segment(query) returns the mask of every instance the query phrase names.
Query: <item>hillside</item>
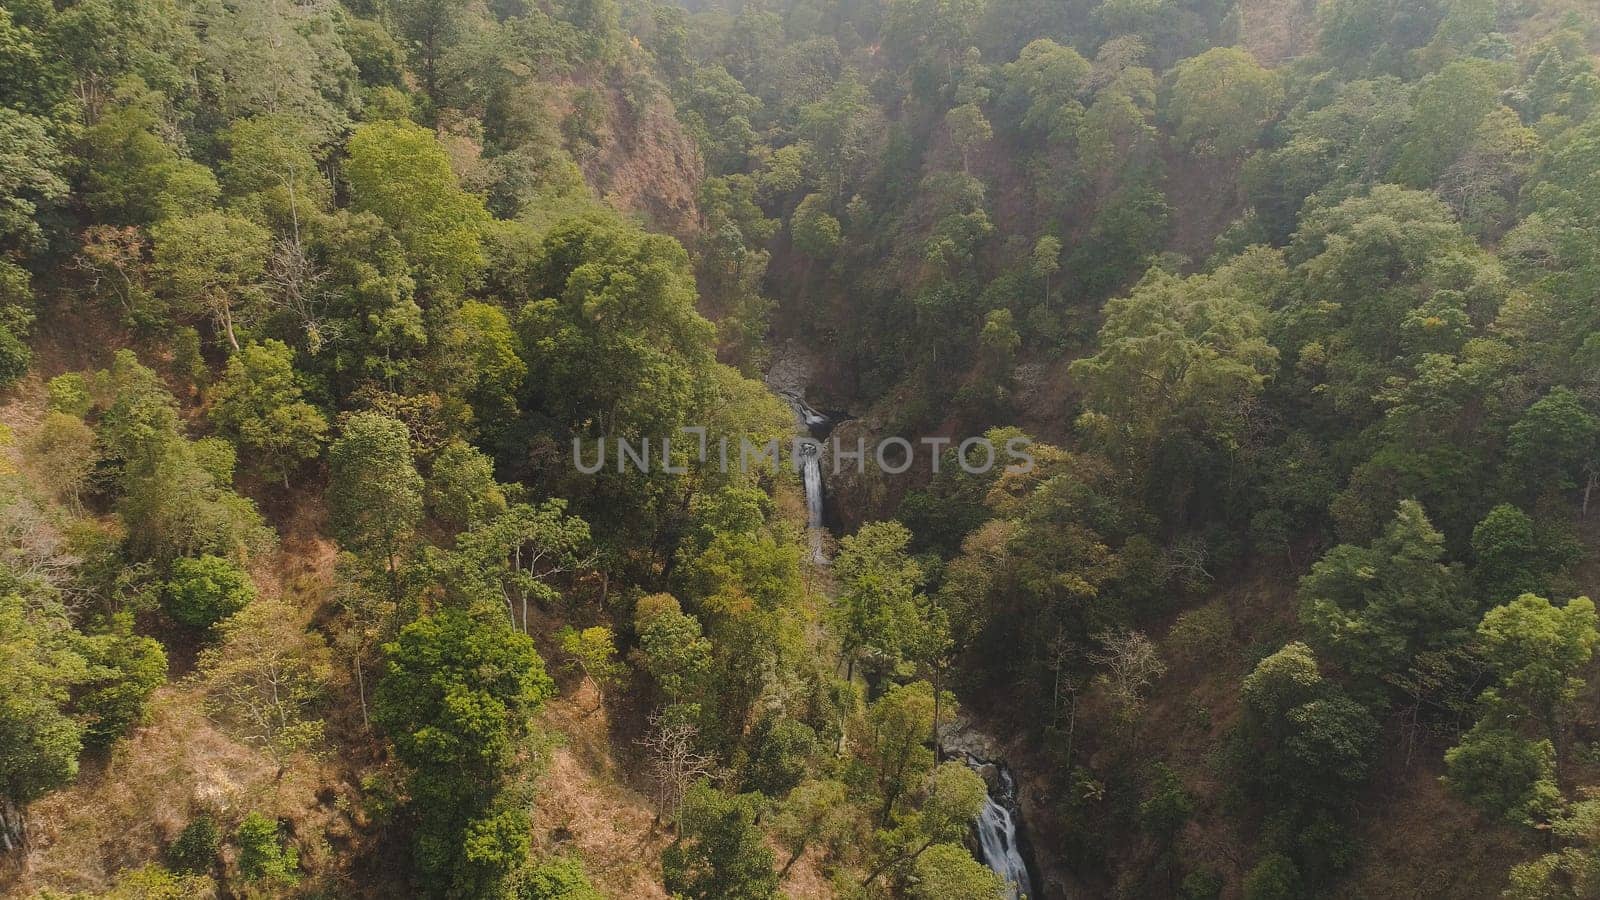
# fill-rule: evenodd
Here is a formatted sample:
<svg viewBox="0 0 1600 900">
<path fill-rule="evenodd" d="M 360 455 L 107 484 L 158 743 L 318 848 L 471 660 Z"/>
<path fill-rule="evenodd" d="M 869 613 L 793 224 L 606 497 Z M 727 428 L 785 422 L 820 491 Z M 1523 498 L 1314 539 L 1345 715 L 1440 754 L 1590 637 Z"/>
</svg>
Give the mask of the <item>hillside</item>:
<svg viewBox="0 0 1600 900">
<path fill-rule="evenodd" d="M 1582 0 L 345 0 L 0 0 L 0 896 L 49 900 L 302 897 L 1050 900 L 1054 898 L 1600 897 L 1600 553 L 1600 135 L 1600 13 Z"/>
</svg>

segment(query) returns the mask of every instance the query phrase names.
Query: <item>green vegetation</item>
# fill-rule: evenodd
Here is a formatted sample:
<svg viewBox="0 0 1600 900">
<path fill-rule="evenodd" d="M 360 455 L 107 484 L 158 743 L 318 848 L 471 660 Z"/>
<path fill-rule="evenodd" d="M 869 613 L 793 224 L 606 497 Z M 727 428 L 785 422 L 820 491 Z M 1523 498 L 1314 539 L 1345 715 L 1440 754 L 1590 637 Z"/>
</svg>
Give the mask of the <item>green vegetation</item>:
<svg viewBox="0 0 1600 900">
<path fill-rule="evenodd" d="M 625 896 L 989 900 L 1006 892 L 972 836 L 991 784 L 953 751 L 987 731 L 1015 771 L 1039 897 L 1593 896 L 1600 888 L 1594 496 L 1600 465 L 1600 15 L 1578 0 L 538 0 L 354 0 L 286 5 L 252 0 L 19 0 L 0 8 L 0 860 L 6 897 L 381 896 L 547 900 Z M 719 450 L 796 435 L 787 391 L 850 412 L 842 437 L 927 439 L 908 473 L 824 471 L 835 537 L 810 535 L 798 476 L 719 464 Z M 967 471 L 961 439 L 1028 442 L 1033 466 Z"/>
</svg>

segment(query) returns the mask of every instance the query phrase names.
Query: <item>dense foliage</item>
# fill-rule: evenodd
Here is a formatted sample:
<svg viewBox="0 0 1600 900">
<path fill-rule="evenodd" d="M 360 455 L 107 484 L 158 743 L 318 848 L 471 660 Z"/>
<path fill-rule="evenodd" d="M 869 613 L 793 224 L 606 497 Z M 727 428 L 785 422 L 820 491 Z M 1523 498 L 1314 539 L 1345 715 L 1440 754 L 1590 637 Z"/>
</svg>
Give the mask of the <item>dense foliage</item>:
<svg viewBox="0 0 1600 900">
<path fill-rule="evenodd" d="M 1600 887 L 1600 731 L 1596 731 L 1593 489 L 1600 480 L 1600 15 L 1580 0 L 685 0 L 316 0 L 10 0 L 0 5 L 0 571 L 0 890 L 22 896 L 383 896 L 587 898 L 664 890 L 681 897 L 1003 898 L 1007 888 L 976 854 L 972 827 L 993 787 L 948 744 L 992 731 L 1017 769 L 1038 896 L 1591 896 Z M 795 473 L 718 464 L 718 442 L 788 440 L 798 429 L 779 392 L 852 413 L 836 435 L 938 439 L 906 475 L 829 473 L 831 540 L 810 534 Z M 1032 442 L 1030 467 L 968 471 L 954 434 Z"/>
</svg>

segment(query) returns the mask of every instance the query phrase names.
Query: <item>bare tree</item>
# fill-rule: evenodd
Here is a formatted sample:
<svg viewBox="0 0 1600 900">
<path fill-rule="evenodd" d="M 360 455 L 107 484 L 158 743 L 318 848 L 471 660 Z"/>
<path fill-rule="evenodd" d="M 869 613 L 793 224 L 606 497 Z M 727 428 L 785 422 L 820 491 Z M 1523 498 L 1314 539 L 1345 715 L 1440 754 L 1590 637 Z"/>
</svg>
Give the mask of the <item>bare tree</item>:
<svg viewBox="0 0 1600 900">
<path fill-rule="evenodd" d="M 638 743 L 650 753 L 649 767 L 655 787 L 655 799 L 658 811 L 657 822 L 663 816 L 675 821 L 688 787 L 711 772 L 712 758 L 695 750 L 697 730 L 691 723 L 674 718 L 670 720 L 659 712 L 651 715 L 649 733 Z"/>
<path fill-rule="evenodd" d="M 1156 645 L 1144 633 L 1128 629 L 1112 629 L 1094 635 L 1102 649 L 1090 652 L 1089 658 L 1104 669 L 1096 679 L 1104 687 L 1123 715 L 1130 716 L 1137 711 L 1143 702 L 1142 692 L 1152 682 L 1165 673 L 1166 667 L 1159 655 Z"/>
</svg>

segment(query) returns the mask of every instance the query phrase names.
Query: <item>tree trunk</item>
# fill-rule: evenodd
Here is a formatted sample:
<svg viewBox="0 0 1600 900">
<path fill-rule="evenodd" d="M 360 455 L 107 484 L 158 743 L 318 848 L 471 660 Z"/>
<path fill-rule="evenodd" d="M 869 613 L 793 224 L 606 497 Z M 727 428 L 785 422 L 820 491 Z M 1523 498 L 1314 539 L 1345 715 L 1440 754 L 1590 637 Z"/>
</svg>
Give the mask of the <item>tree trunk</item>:
<svg viewBox="0 0 1600 900">
<path fill-rule="evenodd" d="M 361 653 L 358 648 L 354 664 L 363 723 L 363 727 L 370 729 L 370 723 L 367 703 L 365 697 L 363 667 L 361 661 Z"/>
</svg>

